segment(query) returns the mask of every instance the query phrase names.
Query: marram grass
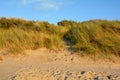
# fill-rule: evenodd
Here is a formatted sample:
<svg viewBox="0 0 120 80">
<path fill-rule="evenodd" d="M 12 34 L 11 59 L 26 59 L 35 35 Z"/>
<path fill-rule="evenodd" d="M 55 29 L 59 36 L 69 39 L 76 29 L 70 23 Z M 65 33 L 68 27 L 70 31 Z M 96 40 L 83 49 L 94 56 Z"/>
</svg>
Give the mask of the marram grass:
<svg viewBox="0 0 120 80">
<path fill-rule="evenodd" d="M 66 40 L 70 42 L 70 45 L 74 52 L 83 52 L 84 54 L 97 55 L 113 55 L 120 56 L 120 21 L 116 21 L 100 20 L 94 20 L 82 22 L 69 21 L 65 20 L 58 22 L 58 25 L 51 24 L 47 22 L 31 21 L 29 21 L 21 19 L 9 18 L 11 19 L 5 18 L 0 18 L 0 49 L 4 49 L 5 48 L 7 49 L 9 53 L 17 53 L 27 49 L 35 49 L 39 48 L 44 47 L 51 49 L 64 49 L 66 45 L 65 44 L 64 40 Z"/>
</svg>

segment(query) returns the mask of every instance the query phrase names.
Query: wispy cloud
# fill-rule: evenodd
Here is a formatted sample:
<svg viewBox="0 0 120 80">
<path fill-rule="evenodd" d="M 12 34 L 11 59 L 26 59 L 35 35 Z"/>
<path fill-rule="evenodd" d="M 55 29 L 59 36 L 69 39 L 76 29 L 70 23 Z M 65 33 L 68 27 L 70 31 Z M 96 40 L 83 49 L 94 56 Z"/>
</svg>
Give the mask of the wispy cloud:
<svg viewBox="0 0 120 80">
<path fill-rule="evenodd" d="M 58 5 L 50 3 L 42 3 L 41 5 L 40 3 L 40 7 L 39 5 L 40 9 L 46 10 L 51 9 L 58 9 Z"/>
<path fill-rule="evenodd" d="M 53 9 L 57 9 L 63 4 L 62 0 L 22 0 L 23 5 L 25 5 L 36 4 L 36 5 L 39 9 L 46 10 Z"/>
</svg>

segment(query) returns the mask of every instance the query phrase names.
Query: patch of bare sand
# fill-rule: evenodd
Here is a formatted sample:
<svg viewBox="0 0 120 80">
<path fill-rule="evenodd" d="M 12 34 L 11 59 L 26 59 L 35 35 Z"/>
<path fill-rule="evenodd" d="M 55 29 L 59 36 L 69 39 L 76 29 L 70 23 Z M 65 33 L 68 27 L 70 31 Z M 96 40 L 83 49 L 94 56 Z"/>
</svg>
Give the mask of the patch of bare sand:
<svg viewBox="0 0 120 80">
<path fill-rule="evenodd" d="M 120 66 L 119 59 L 116 59 L 116 62 L 115 62 L 108 60 L 104 60 L 106 61 L 99 60 L 95 62 L 90 58 L 88 57 L 81 57 L 77 55 L 72 54 L 72 55 L 67 51 L 59 51 L 49 50 L 45 48 L 40 48 L 42 49 L 34 50 L 26 50 L 24 55 L 10 56 L 5 56 L 1 58 L 3 59 L 0 63 L 0 80 L 112 80 L 112 79 L 116 80 L 120 80 Z"/>
</svg>

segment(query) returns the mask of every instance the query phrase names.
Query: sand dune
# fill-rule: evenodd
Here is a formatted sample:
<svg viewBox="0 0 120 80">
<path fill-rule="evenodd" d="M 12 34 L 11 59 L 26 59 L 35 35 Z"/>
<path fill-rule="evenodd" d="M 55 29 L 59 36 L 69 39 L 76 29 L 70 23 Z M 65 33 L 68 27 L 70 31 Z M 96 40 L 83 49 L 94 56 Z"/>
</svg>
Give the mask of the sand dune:
<svg viewBox="0 0 120 80">
<path fill-rule="evenodd" d="M 88 57 L 81 57 L 77 55 L 72 54 L 72 55 L 67 51 L 59 51 L 49 50 L 45 48 L 40 48 L 42 49 L 34 50 L 27 50 L 23 53 L 26 53 L 21 55 L 7 56 L 1 56 L 0 63 L 0 80 L 120 80 L 120 66 L 119 59 L 115 61 L 105 60 L 99 60 L 95 62 L 95 61 Z"/>
</svg>

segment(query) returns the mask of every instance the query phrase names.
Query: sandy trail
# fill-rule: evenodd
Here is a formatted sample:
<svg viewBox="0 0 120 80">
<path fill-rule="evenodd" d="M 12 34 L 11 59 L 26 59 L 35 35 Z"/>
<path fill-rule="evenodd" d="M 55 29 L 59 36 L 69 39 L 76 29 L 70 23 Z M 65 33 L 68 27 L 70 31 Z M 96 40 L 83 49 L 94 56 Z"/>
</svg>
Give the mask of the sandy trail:
<svg viewBox="0 0 120 80">
<path fill-rule="evenodd" d="M 87 57 L 80 57 L 77 55 L 72 55 L 67 51 L 57 51 L 49 50 L 45 48 L 40 48 L 42 49 L 34 50 L 26 50 L 24 55 L 10 56 L 4 56 L 2 61 L 0 61 L 0 80 L 120 80 L 120 65 L 119 60 L 115 63 L 108 61 L 110 60 L 102 61 L 98 61 L 95 63 L 94 61 Z"/>
</svg>

